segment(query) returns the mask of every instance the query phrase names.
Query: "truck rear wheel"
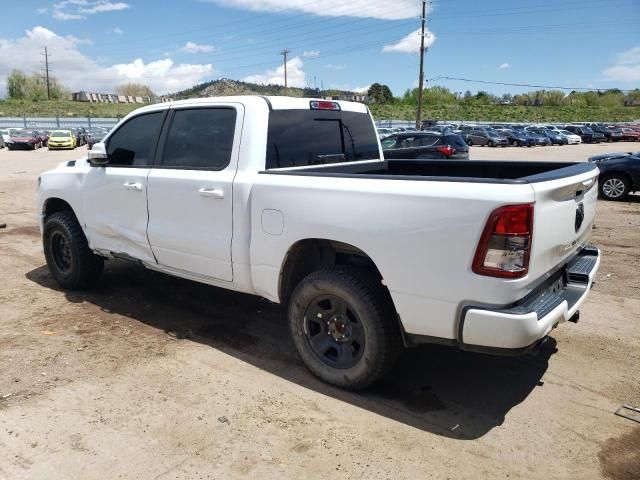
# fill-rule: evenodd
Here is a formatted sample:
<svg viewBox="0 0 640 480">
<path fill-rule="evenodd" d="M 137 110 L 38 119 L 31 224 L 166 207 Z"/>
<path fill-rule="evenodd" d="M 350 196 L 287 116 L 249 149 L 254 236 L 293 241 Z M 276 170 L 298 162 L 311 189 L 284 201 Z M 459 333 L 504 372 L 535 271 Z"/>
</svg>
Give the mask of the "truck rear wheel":
<svg viewBox="0 0 640 480">
<path fill-rule="evenodd" d="M 289 309 L 289 325 L 296 348 L 305 365 L 312 373 L 325 382 L 351 390 L 363 389 L 381 379 L 392 367 L 401 347 L 400 333 L 389 295 L 374 274 L 361 269 L 346 267 L 337 267 L 312 273 L 303 279 L 292 294 Z"/>
<path fill-rule="evenodd" d="M 82 289 L 91 287 L 98 281 L 103 271 L 104 259 L 91 251 L 88 246 L 87 240 L 73 213 L 68 210 L 51 214 L 45 221 L 43 237 L 44 251 L 47 264 L 50 271 L 55 280 L 65 289 Z"/>
</svg>

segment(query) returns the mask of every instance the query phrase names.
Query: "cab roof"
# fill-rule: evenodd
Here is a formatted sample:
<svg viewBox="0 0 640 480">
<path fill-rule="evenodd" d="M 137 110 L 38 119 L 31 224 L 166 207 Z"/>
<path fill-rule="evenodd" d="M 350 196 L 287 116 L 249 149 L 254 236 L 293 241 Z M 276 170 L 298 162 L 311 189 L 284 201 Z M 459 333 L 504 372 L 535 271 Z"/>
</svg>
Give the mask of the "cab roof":
<svg viewBox="0 0 640 480">
<path fill-rule="evenodd" d="M 342 111 L 346 111 L 362 113 L 368 113 L 368 107 L 362 103 L 336 100 L 327 100 L 312 98 L 289 97 L 283 96 L 269 96 L 246 95 L 242 96 L 225 96 L 198 98 L 174 101 L 155 104 L 140 108 L 131 113 L 138 113 L 154 111 L 160 111 L 168 108 L 192 105 L 202 106 L 207 105 L 213 105 L 221 103 L 240 103 L 248 106 L 253 105 L 264 105 L 265 103 L 273 110 L 288 110 L 292 109 L 305 110 L 310 110 L 310 102 L 315 101 L 328 101 L 337 103 Z"/>
</svg>

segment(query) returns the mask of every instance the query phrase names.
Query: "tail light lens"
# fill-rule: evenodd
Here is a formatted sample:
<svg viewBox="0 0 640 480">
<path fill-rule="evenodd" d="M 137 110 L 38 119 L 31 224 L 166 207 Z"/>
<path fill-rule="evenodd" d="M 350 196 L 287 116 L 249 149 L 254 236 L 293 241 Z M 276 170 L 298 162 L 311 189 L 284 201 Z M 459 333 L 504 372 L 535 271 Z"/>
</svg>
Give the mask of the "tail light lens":
<svg viewBox="0 0 640 480">
<path fill-rule="evenodd" d="M 473 262 L 472 269 L 476 274 L 503 278 L 520 278 L 525 276 L 528 272 L 530 253 L 531 249 L 534 211 L 533 204 L 521 204 L 501 207 L 493 211 L 488 220 L 480 240 Z"/>
<path fill-rule="evenodd" d="M 449 157 L 455 154 L 456 150 L 456 149 L 448 145 L 444 146 L 439 146 L 437 147 L 437 151 L 438 151 L 448 157 Z"/>
</svg>

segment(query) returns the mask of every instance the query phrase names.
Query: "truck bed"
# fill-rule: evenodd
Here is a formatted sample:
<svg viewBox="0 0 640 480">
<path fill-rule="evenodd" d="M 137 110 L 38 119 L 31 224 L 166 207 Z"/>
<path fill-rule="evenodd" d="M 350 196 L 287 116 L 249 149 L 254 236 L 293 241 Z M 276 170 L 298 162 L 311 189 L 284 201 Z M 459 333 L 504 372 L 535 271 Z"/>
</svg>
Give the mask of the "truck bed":
<svg viewBox="0 0 640 480">
<path fill-rule="evenodd" d="M 260 173 L 294 175 L 363 178 L 374 178 L 404 180 L 441 181 L 509 184 L 537 183 L 571 176 L 595 170 L 595 166 L 587 163 L 557 162 L 501 161 L 471 161 L 407 159 L 392 159 L 381 161 L 345 163 L 322 165 L 292 169 L 277 169 L 267 170 Z"/>
</svg>

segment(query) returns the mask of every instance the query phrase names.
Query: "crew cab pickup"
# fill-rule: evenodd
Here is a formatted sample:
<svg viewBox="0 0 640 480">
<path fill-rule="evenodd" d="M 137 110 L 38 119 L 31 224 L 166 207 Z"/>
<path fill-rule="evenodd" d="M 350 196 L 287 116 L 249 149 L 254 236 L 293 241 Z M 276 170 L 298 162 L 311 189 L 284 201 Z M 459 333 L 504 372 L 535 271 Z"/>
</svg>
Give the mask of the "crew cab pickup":
<svg viewBox="0 0 640 480">
<path fill-rule="evenodd" d="M 598 167 L 588 163 L 507 162 L 384 159 L 371 115 L 364 104 L 296 98 L 244 96 L 187 100 L 144 107 L 128 115 L 83 159 L 66 162 L 40 176 L 38 209 L 47 265 L 55 280 L 66 289 L 89 288 L 99 280 L 105 259 L 120 258 L 136 261 L 150 269 L 223 288 L 249 293 L 288 305 L 288 321 L 295 346 L 308 369 L 323 380 L 345 388 L 361 389 L 383 377 L 402 347 L 425 343 L 448 344 L 462 349 L 501 354 L 521 353 L 538 345 L 558 324 L 575 318 L 592 285 L 600 260 L 599 250 L 587 244 L 595 214 Z"/>
</svg>

